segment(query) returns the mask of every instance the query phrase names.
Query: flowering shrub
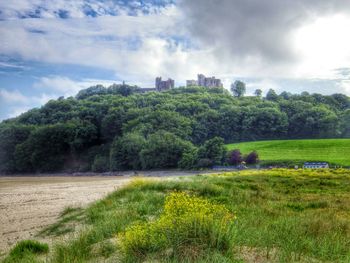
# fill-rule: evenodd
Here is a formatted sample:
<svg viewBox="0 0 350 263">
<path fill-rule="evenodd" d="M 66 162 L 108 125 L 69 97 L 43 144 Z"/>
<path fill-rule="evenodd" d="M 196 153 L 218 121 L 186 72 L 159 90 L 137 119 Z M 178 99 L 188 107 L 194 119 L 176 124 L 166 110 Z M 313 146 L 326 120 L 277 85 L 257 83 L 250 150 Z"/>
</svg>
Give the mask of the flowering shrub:
<svg viewBox="0 0 350 263">
<path fill-rule="evenodd" d="M 126 255 L 135 258 L 141 258 L 154 253 L 167 251 L 168 254 L 179 257 L 186 255 L 186 251 L 191 251 L 192 256 L 194 251 L 200 252 L 202 250 L 215 249 L 223 252 L 228 251 L 232 248 L 233 231 L 233 224 L 235 217 L 225 206 L 214 204 L 205 199 L 191 196 L 182 192 L 174 192 L 167 196 L 165 201 L 164 210 L 159 219 L 146 223 L 141 223 L 131 226 L 120 236 L 121 244 L 121 248 Z"/>
</svg>

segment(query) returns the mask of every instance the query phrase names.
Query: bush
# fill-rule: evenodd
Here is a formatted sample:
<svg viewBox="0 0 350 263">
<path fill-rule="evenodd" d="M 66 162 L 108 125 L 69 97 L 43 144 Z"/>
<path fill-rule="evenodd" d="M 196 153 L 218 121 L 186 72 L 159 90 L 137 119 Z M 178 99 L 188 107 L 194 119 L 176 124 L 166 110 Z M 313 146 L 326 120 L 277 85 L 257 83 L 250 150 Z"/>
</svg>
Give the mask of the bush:
<svg viewBox="0 0 350 263">
<path fill-rule="evenodd" d="M 250 153 L 245 157 L 245 162 L 248 164 L 257 164 L 259 161 L 259 157 L 257 152 L 255 151 L 254 151 Z"/>
<path fill-rule="evenodd" d="M 125 256 L 131 260 L 142 260 L 146 258 L 148 254 L 161 253 L 165 251 L 169 251 L 169 256 L 177 258 L 184 258 L 186 252 L 193 250 L 198 251 L 198 257 L 203 256 L 203 252 L 210 250 L 217 251 L 228 254 L 232 250 L 233 244 L 233 230 L 235 217 L 225 206 L 221 205 L 213 204 L 204 198 L 194 197 L 182 192 L 175 192 L 167 196 L 165 201 L 164 210 L 158 220 L 146 223 L 140 223 L 127 228 L 125 232 L 121 234 L 121 248 Z"/>
<path fill-rule="evenodd" d="M 234 149 L 233 151 L 229 153 L 229 154 L 227 162 L 232 165 L 236 165 L 240 164 L 243 160 L 242 155 L 239 149 Z"/>
</svg>

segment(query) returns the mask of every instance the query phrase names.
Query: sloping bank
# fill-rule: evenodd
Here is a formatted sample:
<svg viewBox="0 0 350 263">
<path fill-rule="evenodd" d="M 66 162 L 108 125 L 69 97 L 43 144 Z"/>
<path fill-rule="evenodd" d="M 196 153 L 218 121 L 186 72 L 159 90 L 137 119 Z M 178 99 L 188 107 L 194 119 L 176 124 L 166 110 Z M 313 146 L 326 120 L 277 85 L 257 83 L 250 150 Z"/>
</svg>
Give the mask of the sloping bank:
<svg viewBox="0 0 350 263">
<path fill-rule="evenodd" d="M 300 171 L 279 169 L 275 170 L 234 172 L 217 175 L 206 175 L 168 180 L 135 180 L 127 186 L 92 205 L 83 211 L 83 229 L 73 234 L 70 240 L 52 245 L 49 253 L 35 257 L 35 260 L 46 257 L 52 262 L 224 262 L 296 262 L 350 262 L 350 202 L 350 178 L 346 170 Z M 66 227 L 70 213 L 67 213 L 55 227 L 58 232 Z M 35 252 L 28 252 L 32 257 Z M 13 262 L 9 258 L 6 262 Z"/>
</svg>

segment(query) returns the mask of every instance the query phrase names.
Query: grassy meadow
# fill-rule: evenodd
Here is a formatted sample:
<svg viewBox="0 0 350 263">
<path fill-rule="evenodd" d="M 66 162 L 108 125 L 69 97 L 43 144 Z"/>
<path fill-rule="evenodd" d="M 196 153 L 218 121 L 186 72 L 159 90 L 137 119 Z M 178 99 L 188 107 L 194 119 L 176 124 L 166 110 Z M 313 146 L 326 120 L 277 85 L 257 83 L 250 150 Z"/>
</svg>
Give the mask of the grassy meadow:
<svg viewBox="0 0 350 263">
<path fill-rule="evenodd" d="M 248 142 L 233 144 L 226 145 L 229 150 L 238 149 L 244 154 L 247 154 L 252 151 L 256 150 L 259 154 L 260 160 L 264 163 L 272 164 L 281 163 L 300 164 L 306 161 L 325 161 L 334 165 L 345 166 L 350 166 L 350 139 L 304 139 L 302 140 L 280 140 L 264 141 Z"/>
<path fill-rule="evenodd" d="M 129 185 L 84 209 L 66 209 L 58 222 L 41 233 L 44 237 L 59 240 L 50 245 L 49 252 L 45 256 L 30 251 L 10 254 L 3 262 L 50 262 L 54 263 L 75 262 L 345 262 L 350 262 L 350 178 L 348 170 L 298 170 L 274 169 L 236 172 L 169 179 L 135 179 Z M 47 250 L 40 249 L 40 253 Z"/>
</svg>

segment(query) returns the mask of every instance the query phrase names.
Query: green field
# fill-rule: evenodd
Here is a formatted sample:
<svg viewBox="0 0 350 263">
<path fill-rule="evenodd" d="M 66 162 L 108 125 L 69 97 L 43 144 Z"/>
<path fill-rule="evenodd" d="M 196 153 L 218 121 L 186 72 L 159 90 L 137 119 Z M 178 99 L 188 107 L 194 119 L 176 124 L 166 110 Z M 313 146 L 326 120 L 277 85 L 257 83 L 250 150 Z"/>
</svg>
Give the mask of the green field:
<svg viewBox="0 0 350 263">
<path fill-rule="evenodd" d="M 58 222 L 41 233 L 46 240 L 54 239 L 48 246 L 31 241 L 20 242 L 11 251 L 2 263 L 15 263 L 22 262 L 31 263 L 114 262 L 129 263 L 148 262 L 171 263 L 192 263 L 298 262 L 350 262 L 350 178 L 346 169 L 330 170 L 312 170 L 273 169 L 269 170 L 250 170 L 213 175 L 201 175 L 190 177 L 157 180 L 137 179 L 124 188 L 117 191 L 86 208 L 80 209 L 67 208 L 63 211 Z"/>
<path fill-rule="evenodd" d="M 315 139 L 311 140 L 282 140 L 264 141 L 248 142 L 233 144 L 228 144 L 227 146 L 228 150 L 239 149 L 244 155 L 254 150 L 258 152 L 260 160 L 264 163 L 274 164 L 275 163 L 282 163 L 299 164 L 306 161 L 325 161 L 335 165 L 350 166 L 350 139 Z"/>
</svg>

